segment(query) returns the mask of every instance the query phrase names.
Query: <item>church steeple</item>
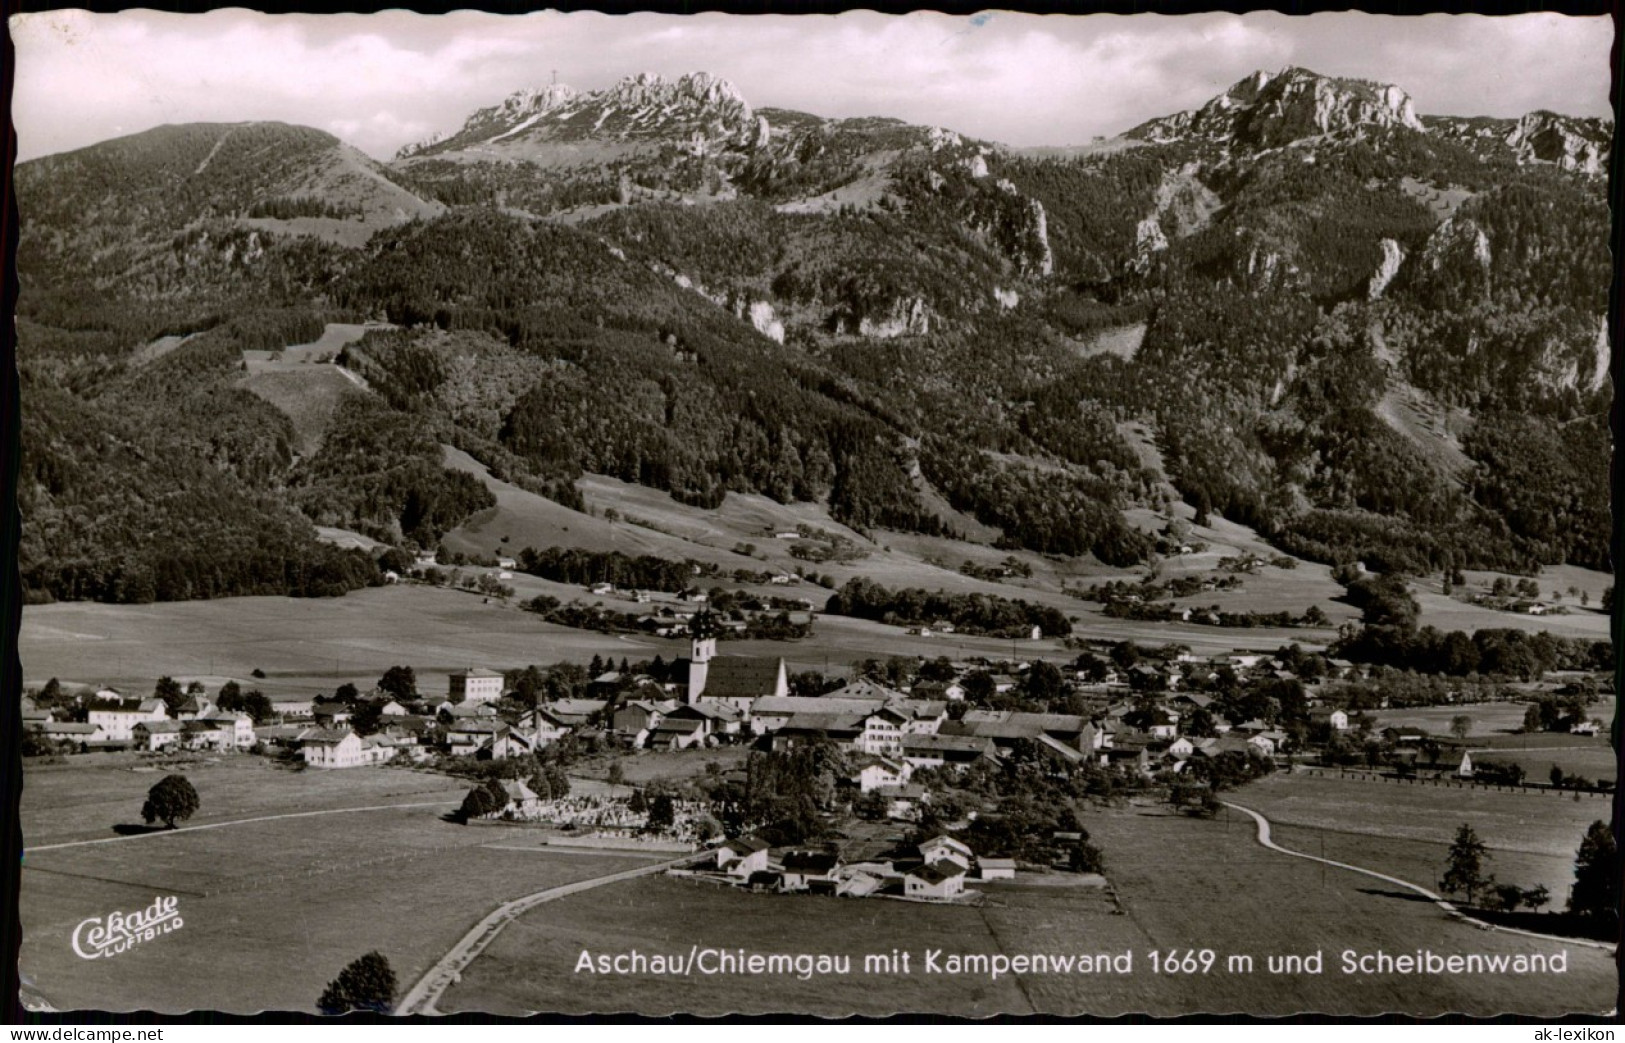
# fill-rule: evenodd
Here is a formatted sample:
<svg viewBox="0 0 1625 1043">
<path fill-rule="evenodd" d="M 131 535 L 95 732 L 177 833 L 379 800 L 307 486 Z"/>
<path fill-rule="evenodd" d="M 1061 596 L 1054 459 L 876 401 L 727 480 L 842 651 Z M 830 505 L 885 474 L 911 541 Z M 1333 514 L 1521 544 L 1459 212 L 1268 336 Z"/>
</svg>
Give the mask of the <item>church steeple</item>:
<svg viewBox="0 0 1625 1043">
<path fill-rule="evenodd" d="M 716 635 L 719 629 L 708 607 L 703 608 L 692 617 L 690 625 L 691 645 L 691 656 L 694 662 L 707 662 L 716 655 Z"/>
<path fill-rule="evenodd" d="M 716 636 L 718 628 L 709 608 L 705 607 L 693 616 L 690 623 L 691 651 L 688 674 L 687 702 L 691 703 L 700 698 L 705 689 L 709 663 L 716 655 Z"/>
</svg>

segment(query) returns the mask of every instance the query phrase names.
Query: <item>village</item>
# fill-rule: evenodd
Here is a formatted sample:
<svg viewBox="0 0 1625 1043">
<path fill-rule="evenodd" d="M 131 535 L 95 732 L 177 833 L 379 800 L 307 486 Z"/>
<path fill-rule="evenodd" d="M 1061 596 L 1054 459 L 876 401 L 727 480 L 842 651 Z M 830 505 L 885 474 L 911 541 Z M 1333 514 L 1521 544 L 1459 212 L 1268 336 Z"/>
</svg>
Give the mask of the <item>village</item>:
<svg viewBox="0 0 1625 1043">
<path fill-rule="evenodd" d="M 532 677 L 473 666 L 450 674 L 445 693 L 418 694 L 410 667 L 392 668 L 369 693 L 345 684 L 327 698 L 273 704 L 232 681 L 214 693 L 164 677 L 152 698 L 129 697 L 111 688 L 68 694 L 55 684 L 34 692 L 22 706 L 29 753 L 63 757 L 122 750 L 156 758 L 249 752 L 299 770 L 326 771 L 385 765 L 427 768 L 476 780 L 460 814 L 473 825 L 544 829 L 551 845 L 706 854 L 673 873 L 750 890 L 935 901 L 974 900 L 980 885 L 1026 873 L 1097 873 L 1102 858 L 1075 822 L 1029 823 L 1022 839 L 980 831 L 981 849 L 970 844 L 990 792 L 1031 797 L 1061 785 L 1064 796 L 1156 795 L 1191 814 L 1214 813 L 1220 790 L 1278 770 L 1317 767 L 1523 785 L 1523 777 L 1473 745 L 1464 727 L 1447 736 L 1412 727 L 1377 727 L 1389 697 L 1371 699 L 1368 668 L 1295 648 L 1209 657 L 1118 647 L 1080 654 L 1073 663 L 926 660 L 871 663 L 866 677 L 819 679 L 819 694 L 795 694 L 784 658 L 718 654 L 721 626 L 708 607 L 688 616 L 689 656 L 671 662 L 590 671 L 574 697 L 555 698 Z M 1607 682 L 1578 677 L 1552 680 L 1541 690 L 1502 688 L 1420 693 L 1422 701 L 1528 700 L 1530 728 L 1594 736 L 1602 725 L 1588 707 Z M 751 770 L 801 756 L 823 780 L 812 799 L 820 821 L 791 828 L 750 818 Z M 644 754 L 688 756 L 687 777 L 627 787 L 623 764 Z M 1552 785 L 1610 790 L 1613 779 L 1552 778 Z M 603 782 L 574 781 L 585 765 L 596 765 Z M 733 754 L 729 761 L 697 759 L 708 751 Z"/>
</svg>

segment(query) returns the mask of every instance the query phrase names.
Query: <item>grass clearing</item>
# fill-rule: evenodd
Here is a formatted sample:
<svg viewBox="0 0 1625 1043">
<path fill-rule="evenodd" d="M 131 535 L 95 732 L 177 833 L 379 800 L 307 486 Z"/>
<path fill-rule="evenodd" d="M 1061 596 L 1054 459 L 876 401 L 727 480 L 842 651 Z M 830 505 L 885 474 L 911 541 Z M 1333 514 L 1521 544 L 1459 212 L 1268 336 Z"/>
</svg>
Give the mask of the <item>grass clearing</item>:
<svg viewBox="0 0 1625 1043">
<path fill-rule="evenodd" d="M 1353 838 L 1354 850 L 1366 853 L 1348 860 L 1428 886 L 1442 870 L 1445 855 L 1459 825 L 1470 824 L 1493 856 L 1519 866 L 1519 877 L 1507 876 L 1526 887 L 1544 883 L 1556 895 L 1566 895 L 1575 852 L 1590 822 L 1610 818 L 1609 798 L 1585 794 L 1576 802 L 1572 794 L 1451 785 L 1373 781 L 1333 775 L 1275 774 L 1238 790 L 1233 798 L 1282 826 L 1327 834 L 1328 845 L 1336 835 Z M 1318 855 L 1320 841 L 1299 835 L 1302 847 L 1278 836 L 1281 844 Z"/>
<path fill-rule="evenodd" d="M 383 952 L 406 988 L 477 920 L 501 902 L 541 889 L 646 864 L 646 859 L 609 854 L 505 849 L 515 838 L 499 828 L 473 829 L 442 821 L 443 808 L 413 808 L 256 823 L 29 854 L 22 877 L 20 904 L 24 936 L 19 966 L 28 989 L 57 1009 L 256 1012 L 263 1010 L 312 1010 L 320 991 L 346 963 L 372 948 Z M 305 808 L 377 801 L 405 778 L 433 788 L 434 777 L 380 769 L 293 773 L 254 770 L 246 760 L 209 771 L 189 770 L 205 805 L 194 822 Z M 37 783 L 30 775 L 23 827 L 30 838 L 51 831 L 42 821 L 73 817 L 83 831 L 96 816 L 122 823 L 133 817 L 119 781 L 90 772 L 60 772 Z M 71 932 L 84 919 L 143 908 L 159 895 L 177 896 L 183 927 L 113 958 L 87 961 L 72 953 Z M 440 793 L 466 788 L 452 779 L 439 779 Z M 75 804 L 80 781 L 95 799 Z M 158 776 L 132 776 L 141 791 Z"/>
<path fill-rule="evenodd" d="M 27 683 L 39 685 L 51 677 L 114 685 L 132 693 L 147 694 L 159 676 L 231 676 L 275 699 L 311 698 L 346 682 L 371 683 L 396 663 L 413 665 L 421 692 L 445 692 L 449 673 L 484 664 L 494 669 L 567 659 L 584 663 L 596 654 L 613 657 L 654 655 L 652 647 L 620 640 L 616 636 L 556 626 L 518 608 L 471 594 L 410 583 L 358 590 L 338 599 L 254 597 L 132 606 L 80 602 L 26 607 L 20 629 L 19 653 Z M 659 642 L 668 659 L 679 642 Z M 97 673 L 86 677 L 87 664 L 93 662 Z M 264 671 L 265 678 L 251 678 L 254 668 Z"/>
<path fill-rule="evenodd" d="M 1437 907 L 1388 894 L 1357 873 L 1331 872 L 1257 846 L 1250 820 L 1230 813 L 1209 823 L 1130 808 L 1089 816 L 1088 827 L 1107 852 L 1108 872 L 1125 912 L 1118 915 L 1110 891 L 1000 883 L 980 908 L 832 898 L 752 895 L 665 877 L 634 881 L 551 904 L 523 916 L 471 964 L 439 1005 L 443 1011 L 746 1014 L 791 1011 L 821 1016 L 923 1012 L 972 1017 L 1008 1013 L 1124 1015 L 1246 1012 L 1259 1015 L 1411 1013 L 1415 1014 L 1600 1012 L 1612 1006 L 1616 979 L 1610 957 L 1596 950 L 1570 949 L 1568 974 L 1541 977 L 1344 975 L 1337 960 L 1340 951 L 1554 952 L 1554 944 L 1478 931 L 1448 919 Z M 842 977 L 597 975 L 573 971 L 581 952 L 688 954 L 692 945 L 758 953 L 833 953 L 853 957 L 854 974 Z M 1133 973 L 1092 975 L 948 976 L 923 971 L 927 948 L 950 953 L 1133 953 Z M 1152 973 L 1148 951 L 1193 948 L 1254 957 L 1255 971 L 1189 976 Z M 1266 972 L 1267 955 L 1325 951 L 1324 976 L 1284 976 Z M 863 973 L 863 956 L 909 951 L 912 973 Z"/>
</svg>

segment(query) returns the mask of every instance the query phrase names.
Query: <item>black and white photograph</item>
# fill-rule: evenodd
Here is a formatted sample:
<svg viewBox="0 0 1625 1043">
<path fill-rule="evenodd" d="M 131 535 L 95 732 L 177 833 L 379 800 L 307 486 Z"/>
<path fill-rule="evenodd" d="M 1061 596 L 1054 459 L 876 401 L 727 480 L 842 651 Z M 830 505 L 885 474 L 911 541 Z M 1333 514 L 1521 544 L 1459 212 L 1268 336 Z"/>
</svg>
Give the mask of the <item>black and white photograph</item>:
<svg viewBox="0 0 1625 1043">
<path fill-rule="evenodd" d="M 47 11 L 13 16 L 19 442 L 15 454 L 21 686 L 6 732 L 21 743 L 20 1006 L 32 1016 L 101 1012 L 339 1015 L 1253 1016 L 1595 1019 L 1617 1013 L 1620 909 L 1610 492 L 1611 19 L 1577 15 L 844 13 L 835 16 L 635 13 L 265 14 L 239 8 L 198 13 Z"/>
</svg>

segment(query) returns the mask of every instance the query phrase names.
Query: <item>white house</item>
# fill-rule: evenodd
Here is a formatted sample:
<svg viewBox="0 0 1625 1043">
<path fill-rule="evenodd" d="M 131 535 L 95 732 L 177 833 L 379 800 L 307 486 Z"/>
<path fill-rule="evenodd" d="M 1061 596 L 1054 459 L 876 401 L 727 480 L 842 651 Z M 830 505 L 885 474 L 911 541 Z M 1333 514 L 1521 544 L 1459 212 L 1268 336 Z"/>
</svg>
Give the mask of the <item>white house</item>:
<svg viewBox="0 0 1625 1043">
<path fill-rule="evenodd" d="M 483 668 L 472 668 L 468 670 L 453 673 L 449 676 L 448 699 L 454 703 L 472 703 L 493 702 L 501 699 L 504 689 L 504 678 L 502 674 Z"/>
<path fill-rule="evenodd" d="M 185 726 L 182 722 L 165 720 L 145 720 L 135 723 L 127 737 L 136 748 L 149 751 L 156 751 L 180 747 L 183 743 Z"/>
<path fill-rule="evenodd" d="M 1342 709 L 1315 707 L 1309 711 L 1309 718 L 1312 724 L 1326 723 L 1332 729 L 1340 732 L 1348 730 L 1349 726 L 1348 714 Z"/>
<path fill-rule="evenodd" d="M 891 706 L 884 706 L 864 719 L 862 732 L 858 737 L 857 746 L 865 752 L 874 755 L 889 754 L 901 754 L 904 732 L 912 724 L 911 716 Z"/>
<path fill-rule="evenodd" d="M 913 774 L 913 766 L 906 761 L 877 757 L 862 767 L 857 773 L 857 779 L 861 793 L 867 793 L 881 788 L 906 785 Z"/>
<path fill-rule="evenodd" d="M 746 880 L 755 872 L 764 871 L 768 868 L 769 844 L 755 837 L 744 837 L 728 841 L 716 849 L 716 869 Z"/>
<path fill-rule="evenodd" d="M 784 856 L 782 868 L 782 888 L 787 891 L 800 891 L 826 887 L 833 893 L 836 882 L 836 871 L 839 865 L 839 857 L 831 853 L 811 851 L 791 851 Z"/>
<path fill-rule="evenodd" d="M 87 722 L 98 726 L 109 741 L 128 741 L 133 738 L 135 726 L 143 722 L 154 722 L 167 720 L 169 716 L 166 705 L 159 699 L 142 700 L 121 700 L 118 704 L 92 708 L 88 711 Z"/>
<path fill-rule="evenodd" d="M 968 870 L 974 857 L 972 851 L 964 844 L 948 836 L 940 834 L 920 844 L 918 849 L 925 864 L 929 865 L 945 861 L 953 862 Z"/>
<path fill-rule="evenodd" d="M 227 735 L 226 745 L 234 748 L 244 749 L 254 744 L 256 738 L 252 718 L 246 713 L 218 711 L 199 720 L 220 727 Z"/>
<path fill-rule="evenodd" d="M 1012 879 L 1016 876 L 1017 865 L 1015 859 L 1003 858 L 978 858 L 977 865 L 979 878 L 984 880 L 1001 879 Z"/>
<path fill-rule="evenodd" d="M 538 707 L 522 716 L 520 720 L 520 728 L 530 736 L 530 741 L 534 749 L 542 749 L 561 739 L 572 730 L 571 726 L 546 708 Z"/>
<path fill-rule="evenodd" d="M 336 731 L 312 729 L 300 736 L 302 756 L 307 766 L 317 768 L 344 768 L 380 764 L 391 758 L 396 752 L 393 747 L 362 738 L 352 730 Z"/>
<path fill-rule="evenodd" d="M 963 894 L 967 868 L 953 861 L 943 860 L 910 869 L 904 876 L 905 895 L 909 897 L 942 900 L 951 899 Z"/>
</svg>

